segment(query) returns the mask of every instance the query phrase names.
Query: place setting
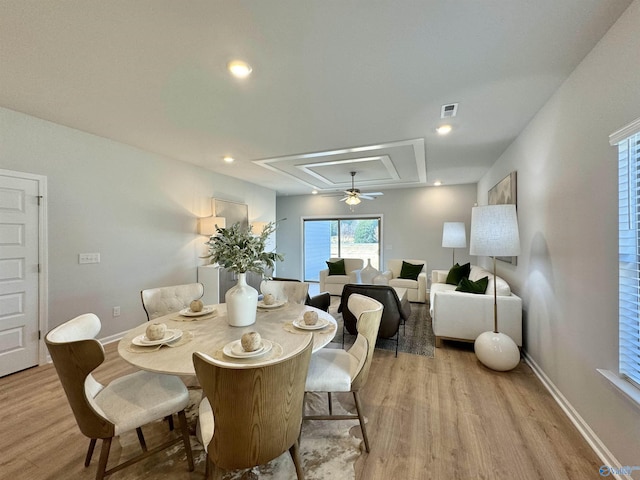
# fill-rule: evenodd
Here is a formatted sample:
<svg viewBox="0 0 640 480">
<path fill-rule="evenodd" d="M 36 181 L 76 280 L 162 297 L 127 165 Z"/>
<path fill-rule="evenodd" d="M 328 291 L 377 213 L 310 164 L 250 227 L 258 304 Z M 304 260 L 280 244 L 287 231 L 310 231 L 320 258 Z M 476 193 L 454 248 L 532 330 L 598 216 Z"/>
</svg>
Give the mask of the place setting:
<svg viewBox="0 0 640 480">
<path fill-rule="evenodd" d="M 277 299 L 271 294 L 265 294 L 262 300 L 258 301 L 257 306 L 260 309 L 273 309 L 278 308 L 283 306 L 287 303 L 286 300 L 281 299 Z"/>
<path fill-rule="evenodd" d="M 179 311 L 179 316 L 172 318 L 172 320 L 179 321 L 188 322 L 196 320 L 206 320 L 217 316 L 217 309 L 212 305 L 204 305 L 201 300 L 195 300 L 190 303 L 190 306 Z"/>
<path fill-rule="evenodd" d="M 137 353 L 144 353 L 153 352 L 159 350 L 162 346 L 175 347 L 183 345 L 189 342 L 194 337 L 191 332 L 178 329 L 168 329 L 164 323 L 151 322 L 146 328 L 145 333 L 138 335 L 131 340 L 131 345 L 127 346 L 129 351 Z"/>
<path fill-rule="evenodd" d="M 317 312 L 309 310 L 304 312 L 303 316 L 292 321 L 284 324 L 283 328 L 287 331 L 300 334 L 312 332 L 325 333 L 329 333 L 335 330 L 336 325 L 328 320 L 318 316 Z"/>
<path fill-rule="evenodd" d="M 213 358 L 217 360 L 221 363 L 234 364 L 245 364 L 252 365 L 281 357 L 283 353 L 283 349 L 281 345 L 274 341 L 263 338 L 258 332 L 250 331 L 243 334 L 241 338 L 228 343 L 214 353 Z"/>
</svg>

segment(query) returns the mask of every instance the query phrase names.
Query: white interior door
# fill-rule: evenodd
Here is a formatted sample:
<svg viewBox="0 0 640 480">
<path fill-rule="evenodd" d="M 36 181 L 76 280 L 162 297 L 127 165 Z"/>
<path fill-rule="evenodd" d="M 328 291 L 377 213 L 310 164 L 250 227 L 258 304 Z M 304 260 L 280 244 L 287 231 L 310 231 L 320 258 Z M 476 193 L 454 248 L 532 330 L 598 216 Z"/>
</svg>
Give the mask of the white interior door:
<svg viewBox="0 0 640 480">
<path fill-rule="evenodd" d="M 38 204 L 39 184 L 37 180 L 28 178 L 21 178 L 0 174 L 0 377 L 39 364 L 39 259 L 39 208 Z"/>
</svg>

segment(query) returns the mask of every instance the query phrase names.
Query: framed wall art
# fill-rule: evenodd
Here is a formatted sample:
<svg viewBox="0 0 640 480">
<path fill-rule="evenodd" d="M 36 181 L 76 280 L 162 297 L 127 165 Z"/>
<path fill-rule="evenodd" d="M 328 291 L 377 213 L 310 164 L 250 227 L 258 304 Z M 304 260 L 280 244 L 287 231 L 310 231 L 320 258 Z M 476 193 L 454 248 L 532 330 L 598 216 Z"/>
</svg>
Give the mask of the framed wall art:
<svg viewBox="0 0 640 480">
<path fill-rule="evenodd" d="M 226 226 L 229 227 L 236 223 L 240 223 L 240 227 L 247 228 L 249 224 L 248 217 L 248 205 L 236 202 L 234 202 L 213 198 L 213 208 L 214 216 L 220 217 L 224 217 Z"/>
<path fill-rule="evenodd" d="M 517 206 L 517 176 L 515 171 L 509 174 L 488 191 L 488 205 L 494 205 L 513 204 Z M 517 256 L 511 257 L 495 257 L 499 260 L 516 265 L 517 263 Z"/>
</svg>

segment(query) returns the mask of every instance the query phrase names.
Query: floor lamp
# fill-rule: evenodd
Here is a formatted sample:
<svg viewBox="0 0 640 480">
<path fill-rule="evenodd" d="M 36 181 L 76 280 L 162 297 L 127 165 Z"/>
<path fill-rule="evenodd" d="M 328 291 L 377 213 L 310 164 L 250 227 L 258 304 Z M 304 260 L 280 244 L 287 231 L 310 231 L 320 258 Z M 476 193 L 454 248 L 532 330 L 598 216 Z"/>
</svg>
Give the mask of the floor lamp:
<svg viewBox="0 0 640 480">
<path fill-rule="evenodd" d="M 455 248 L 466 248 L 466 235 L 465 224 L 462 222 L 444 222 L 443 228 L 442 247 L 453 249 L 452 254 L 452 266 L 455 265 Z"/>
<path fill-rule="evenodd" d="M 515 342 L 508 336 L 498 331 L 497 301 L 496 284 L 496 256 L 517 256 L 520 252 L 520 243 L 515 205 L 510 205 L 494 205 L 473 207 L 472 212 L 470 239 L 470 254 L 478 256 L 489 256 L 493 257 L 494 291 L 494 329 L 479 335 L 475 342 L 474 347 L 477 358 L 485 365 L 493 370 L 502 371 L 510 370 L 516 367 L 520 360 L 520 352 Z"/>
</svg>

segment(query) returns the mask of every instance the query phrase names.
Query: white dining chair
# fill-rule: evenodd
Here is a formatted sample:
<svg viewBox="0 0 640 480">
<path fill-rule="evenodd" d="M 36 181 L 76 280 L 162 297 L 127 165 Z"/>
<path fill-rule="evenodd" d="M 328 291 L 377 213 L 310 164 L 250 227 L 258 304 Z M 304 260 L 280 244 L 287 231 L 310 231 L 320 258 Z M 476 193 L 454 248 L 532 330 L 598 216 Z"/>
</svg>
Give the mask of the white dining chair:
<svg viewBox="0 0 640 480">
<path fill-rule="evenodd" d="M 188 307 L 193 300 L 200 299 L 204 293 L 204 287 L 202 283 L 186 284 L 146 289 L 141 291 L 141 300 L 146 314 L 149 321 L 161 316 L 176 312 Z"/>
<path fill-rule="evenodd" d="M 359 419 L 366 451 L 370 452 L 370 448 L 359 396 L 359 391 L 366 383 L 374 351 L 383 310 L 383 305 L 375 299 L 359 294 L 351 294 L 348 300 L 348 307 L 357 319 L 357 338 L 349 350 L 324 348 L 313 355 L 310 364 L 305 388 L 306 392 L 327 392 L 329 415 L 315 415 L 305 416 L 303 420 L 334 420 Z M 352 392 L 357 410 L 357 415 L 333 415 L 332 406 L 331 392 Z"/>
<path fill-rule="evenodd" d="M 262 280 L 260 287 L 262 295 L 271 294 L 274 296 L 276 301 L 283 301 L 298 304 L 305 304 L 308 297 L 309 284 L 305 282 L 278 280 Z"/>
<path fill-rule="evenodd" d="M 182 441 L 184 445 L 189 471 L 194 471 L 194 466 L 185 411 L 189 401 L 189 394 L 183 382 L 178 377 L 141 371 L 118 378 L 107 385 L 103 385 L 96 381 L 91 372 L 105 361 L 105 353 L 101 343 L 95 339 L 102 326 L 97 315 L 90 313 L 78 316 L 51 330 L 45 337 L 45 341 L 79 428 L 83 434 L 91 439 L 85 460 L 85 467 L 89 467 L 97 439 L 103 439 L 96 479 L 101 480 L 108 475 Z M 178 413 L 182 435 L 150 450 L 147 448 L 141 427 L 174 414 Z M 113 438 L 131 430 L 136 430 L 142 450 L 141 454 L 107 470 L 109 454 Z"/>
</svg>

